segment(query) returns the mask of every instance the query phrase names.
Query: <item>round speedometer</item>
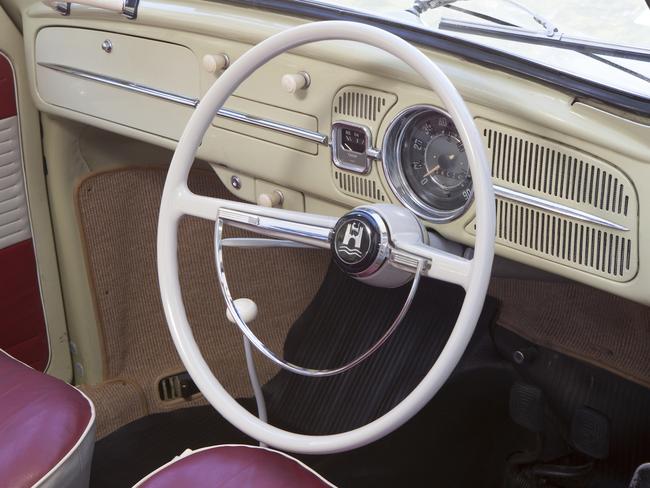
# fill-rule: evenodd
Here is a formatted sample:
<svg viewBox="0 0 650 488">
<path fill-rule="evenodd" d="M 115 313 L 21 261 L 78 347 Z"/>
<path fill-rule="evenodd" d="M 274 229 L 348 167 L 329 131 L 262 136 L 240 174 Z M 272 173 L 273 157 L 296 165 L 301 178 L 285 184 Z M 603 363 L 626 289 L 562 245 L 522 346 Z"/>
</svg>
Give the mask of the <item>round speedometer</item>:
<svg viewBox="0 0 650 488">
<path fill-rule="evenodd" d="M 389 183 L 402 203 L 422 217 L 435 222 L 446 222 L 460 215 L 468 206 L 472 197 L 472 183 L 468 161 L 463 144 L 453 123 L 449 116 L 440 110 L 426 106 L 416 106 L 408 109 L 398 116 L 389 127 L 384 142 L 384 166 Z"/>
</svg>

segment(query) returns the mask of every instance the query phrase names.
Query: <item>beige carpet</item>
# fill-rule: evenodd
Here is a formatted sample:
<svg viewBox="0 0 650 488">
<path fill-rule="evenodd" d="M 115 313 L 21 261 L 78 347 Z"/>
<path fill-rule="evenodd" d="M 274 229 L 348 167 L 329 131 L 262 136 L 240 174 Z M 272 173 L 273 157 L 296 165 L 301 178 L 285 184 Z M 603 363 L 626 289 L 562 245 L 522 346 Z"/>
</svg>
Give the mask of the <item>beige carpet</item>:
<svg viewBox="0 0 650 488">
<path fill-rule="evenodd" d="M 78 183 L 77 202 L 103 343 L 104 381 L 97 385 L 84 385 L 83 389 L 97 405 L 99 439 L 133 419 L 149 414 L 204 403 L 204 399 L 160 401 L 157 387 L 159 378 L 184 370 L 171 341 L 161 305 L 156 272 L 156 227 L 165 171 L 156 169 L 128 169 L 95 174 Z M 287 249 L 250 250 L 225 249 L 226 270 L 233 295 L 255 299 L 260 312 L 252 327 L 276 352 L 281 352 L 287 330 L 312 299 L 321 283 L 329 261 L 329 253 L 321 250 Z M 225 305 L 218 289 L 213 254 L 213 223 L 188 217 L 182 221 L 179 237 L 179 258 L 182 288 L 187 311 L 194 334 L 207 361 L 220 381 L 234 397 L 251 396 L 251 391 L 244 358 L 241 334 L 225 319 Z M 225 198 L 233 198 L 211 171 L 196 170 L 191 174 L 190 187 L 197 193 Z M 269 361 L 258 359 L 258 372 L 263 382 L 277 372 Z M 239 231 L 231 231 L 230 235 L 245 235 Z"/>
<path fill-rule="evenodd" d="M 650 388 L 650 308 L 578 283 L 538 281 L 500 278 L 492 280 L 489 293 L 501 301 L 498 323 L 506 328 L 535 343 L 569 355 L 603 368 Z"/>
</svg>

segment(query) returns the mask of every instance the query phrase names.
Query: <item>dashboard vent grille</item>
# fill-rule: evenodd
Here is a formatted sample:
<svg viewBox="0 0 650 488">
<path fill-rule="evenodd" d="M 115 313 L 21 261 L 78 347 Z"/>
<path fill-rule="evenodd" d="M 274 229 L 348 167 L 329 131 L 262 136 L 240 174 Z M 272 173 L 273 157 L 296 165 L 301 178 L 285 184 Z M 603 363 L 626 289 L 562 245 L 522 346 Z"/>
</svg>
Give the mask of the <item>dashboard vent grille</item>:
<svg viewBox="0 0 650 488">
<path fill-rule="evenodd" d="M 586 224 L 572 221 L 568 219 L 501 199 L 496 200 L 497 216 L 497 238 L 528 249 L 540 254 L 550 256 L 559 261 L 587 268 L 597 273 L 618 277 L 625 277 L 631 269 L 632 247 L 632 240 L 617 233 Z"/>
<path fill-rule="evenodd" d="M 334 107 L 334 113 L 374 121 L 380 118 L 381 114 L 387 110 L 387 101 L 385 96 L 376 96 L 365 93 L 361 93 L 357 91 L 347 91 L 339 94 Z"/>
<path fill-rule="evenodd" d="M 519 201 L 515 198 L 496 197 L 496 242 L 513 249 L 598 276 L 621 282 L 630 281 L 638 272 L 638 199 L 634 186 L 627 176 L 613 165 L 584 152 L 558 142 L 480 118 L 476 122 L 481 131 L 491 167 L 494 184 L 534 198 L 529 201 Z M 562 209 L 574 210 L 582 213 L 588 220 L 580 219 L 565 213 Z M 621 229 L 599 224 L 599 220 L 617 224 Z M 476 231 L 473 220 L 465 229 L 472 234 Z M 536 201 L 549 206 L 538 208 Z"/>
<path fill-rule="evenodd" d="M 336 170 L 334 172 L 334 179 L 337 186 L 342 192 L 352 196 L 358 197 L 368 201 L 377 202 L 386 202 L 386 197 L 384 191 L 380 188 L 380 184 L 374 179 Z"/>
<path fill-rule="evenodd" d="M 504 199 L 496 198 L 496 242 L 565 265 L 617 281 L 628 281 L 636 274 L 637 268 L 636 246 L 628 232 L 609 229 L 564 217 Z M 473 220 L 467 230 L 471 233 L 475 234 L 475 223 Z"/>
<path fill-rule="evenodd" d="M 332 121 L 346 120 L 367 126 L 375 136 L 376 135 L 380 124 L 389 110 L 394 106 L 397 101 L 397 96 L 394 94 L 364 87 L 350 85 L 342 88 L 335 94 L 332 105 Z"/>
<path fill-rule="evenodd" d="M 626 178 L 622 180 L 601 164 L 590 161 L 580 154 L 565 148 L 558 148 L 555 143 L 546 144 L 531 140 L 527 137 L 484 127 L 483 133 L 487 148 L 491 155 L 492 173 L 495 178 L 534 190 L 543 194 L 572 201 L 579 204 L 585 204 L 604 211 L 627 216 L 630 209 L 630 193 L 633 191 Z"/>
</svg>

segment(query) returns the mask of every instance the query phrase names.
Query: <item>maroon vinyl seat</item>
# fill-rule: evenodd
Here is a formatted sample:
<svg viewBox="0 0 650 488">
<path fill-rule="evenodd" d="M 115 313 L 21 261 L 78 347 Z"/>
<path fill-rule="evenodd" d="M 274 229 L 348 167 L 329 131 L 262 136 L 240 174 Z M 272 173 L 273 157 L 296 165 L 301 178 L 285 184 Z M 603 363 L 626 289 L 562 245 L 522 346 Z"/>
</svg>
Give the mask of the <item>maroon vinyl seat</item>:
<svg viewBox="0 0 650 488">
<path fill-rule="evenodd" d="M 262 447 L 243 445 L 224 445 L 200 449 L 175 459 L 152 473 L 135 485 L 138 488 L 170 488 L 174 487 L 213 488 L 315 488 L 334 487 L 330 483 L 306 466 L 295 459 L 283 453 Z"/>
<path fill-rule="evenodd" d="M 34 370 L 0 350 L 0 485 L 14 488 L 31 487 L 75 487 L 88 486 L 94 440 L 94 409 L 92 403 L 75 388 L 57 379 Z"/>
</svg>

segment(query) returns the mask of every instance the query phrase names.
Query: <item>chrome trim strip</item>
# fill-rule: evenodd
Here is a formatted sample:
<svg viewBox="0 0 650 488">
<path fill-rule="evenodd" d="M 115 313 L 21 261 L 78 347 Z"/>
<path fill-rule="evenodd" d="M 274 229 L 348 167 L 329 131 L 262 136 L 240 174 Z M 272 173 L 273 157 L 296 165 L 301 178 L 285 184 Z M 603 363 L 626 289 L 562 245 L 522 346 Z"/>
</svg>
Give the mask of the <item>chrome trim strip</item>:
<svg viewBox="0 0 650 488">
<path fill-rule="evenodd" d="M 290 125 L 277 122 L 224 108 L 222 108 L 217 113 L 219 116 L 251 125 L 269 129 L 286 134 L 304 139 L 319 144 L 324 145 L 328 145 L 328 136 L 317 132 Z"/>
<path fill-rule="evenodd" d="M 288 238 L 294 241 L 320 248 L 329 249 L 332 229 L 328 227 L 324 227 L 294 222 L 287 220 L 256 215 L 226 208 L 220 208 L 217 218 L 233 226 L 251 231 L 269 237 L 284 239 Z"/>
<path fill-rule="evenodd" d="M 89 80 L 137 93 L 150 96 L 193 108 L 198 106 L 200 100 L 156 89 L 143 85 L 116 78 L 102 75 L 80 69 L 53 63 L 45 63 L 39 62 L 37 65 L 80 78 Z M 315 131 L 258 117 L 229 109 L 223 108 L 216 112 L 218 116 L 250 125 L 276 131 L 322 145 L 328 145 L 328 136 Z"/>
<path fill-rule="evenodd" d="M 39 62 L 38 65 L 56 71 L 80 78 L 93 81 L 138 93 L 173 102 L 178 104 L 194 108 L 199 104 L 198 100 L 167 92 L 124 80 L 98 74 L 84 70 L 53 63 L 45 63 Z"/>
<path fill-rule="evenodd" d="M 286 240 L 267 238 L 224 238 L 222 241 L 222 247 L 251 248 L 294 248 L 311 249 L 311 246 L 290 240 Z"/>
<path fill-rule="evenodd" d="M 530 195 L 497 185 L 493 185 L 495 196 L 538 208 L 571 218 L 582 221 L 599 225 L 621 231 L 629 231 L 630 229 L 626 227 L 583 211 L 579 210 L 541 198 Z"/>
<path fill-rule="evenodd" d="M 420 263 L 421 259 L 417 257 L 395 249 L 392 249 L 389 258 L 390 262 L 401 269 L 411 272 L 415 271 Z M 426 262 L 423 267 L 423 271 L 427 271 L 431 266 L 430 262 Z"/>
</svg>

